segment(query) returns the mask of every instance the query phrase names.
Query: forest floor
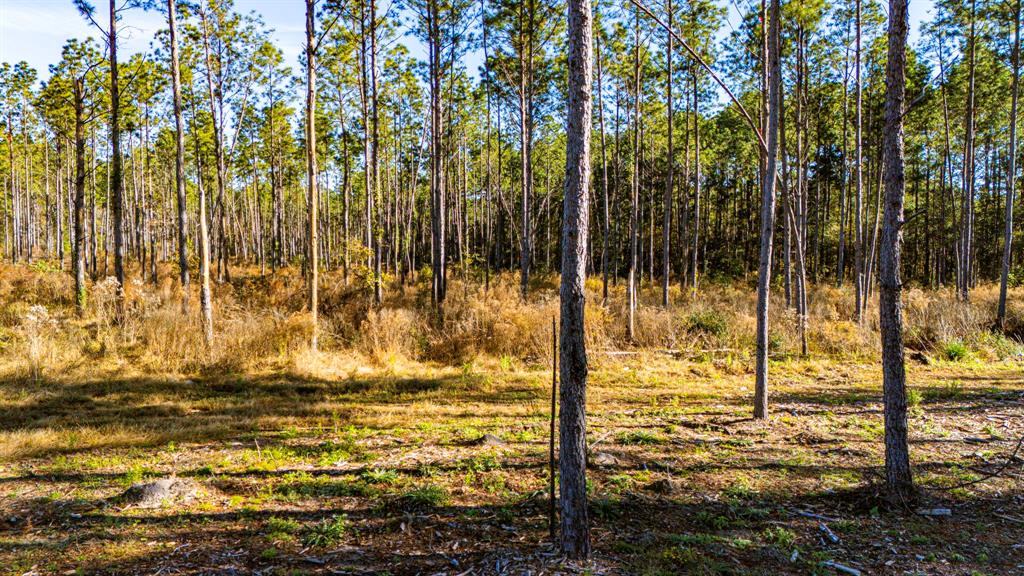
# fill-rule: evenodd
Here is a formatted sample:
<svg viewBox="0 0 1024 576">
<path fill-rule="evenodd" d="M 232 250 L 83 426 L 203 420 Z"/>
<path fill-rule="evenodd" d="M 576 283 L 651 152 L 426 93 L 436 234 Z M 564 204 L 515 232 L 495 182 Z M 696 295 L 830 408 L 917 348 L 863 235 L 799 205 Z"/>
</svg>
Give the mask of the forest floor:
<svg viewBox="0 0 1024 576">
<path fill-rule="evenodd" d="M 1024 365 L 1019 357 L 999 363 L 933 361 L 909 365 L 911 454 L 917 483 L 928 488 L 915 506 L 887 506 L 876 492 L 883 458 L 879 368 L 873 363 L 794 359 L 772 363 L 772 417 L 764 423 L 750 419 L 753 376 L 747 367 L 727 360 L 685 361 L 653 353 L 594 360 L 588 395 L 593 562 L 583 567 L 566 564 L 552 550 L 547 528 L 548 436 L 551 368 L 480 359 L 457 368 L 409 362 L 378 368 L 351 358 L 321 358 L 335 376 L 316 379 L 282 370 L 236 374 L 208 373 L 191 379 L 135 375 L 126 367 L 85 380 L 0 381 L 0 574 L 836 574 L 831 562 L 869 574 L 1024 574 L 1024 473 L 1020 456 L 998 477 L 957 489 L 1005 462 L 1024 432 Z M 186 498 L 147 509 L 121 496 L 131 484 L 171 475 L 182 481 Z M 923 514 L 948 508 L 950 516 Z"/>
</svg>

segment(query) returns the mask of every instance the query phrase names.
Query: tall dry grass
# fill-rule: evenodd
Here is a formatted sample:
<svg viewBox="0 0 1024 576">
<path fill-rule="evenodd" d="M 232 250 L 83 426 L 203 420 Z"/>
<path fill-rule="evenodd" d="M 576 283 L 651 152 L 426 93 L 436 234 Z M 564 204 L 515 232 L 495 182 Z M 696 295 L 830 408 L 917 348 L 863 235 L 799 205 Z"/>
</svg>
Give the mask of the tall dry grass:
<svg viewBox="0 0 1024 576">
<path fill-rule="evenodd" d="M 69 275 L 53 268 L 0 265 L 0 368 L 11 376 L 36 380 L 70 370 L 105 366 L 151 373 L 185 374 L 212 370 L 223 372 L 299 367 L 309 363 L 307 344 L 310 332 L 303 280 L 295 268 L 271 276 L 260 276 L 256 270 L 236 270 L 234 282 L 214 286 L 215 340 L 206 347 L 198 320 L 198 297 L 192 293 L 189 314 L 183 314 L 174 269 L 163 266 L 158 283 L 132 281 L 125 287 L 127 312 L 121 322 L 115 322 L 117 283 L 108 278 L 90 284 L 87 311 L 79 318 L 72 305 Z M 558 277 L 537 275 L 527 301 L 520 296 L 516 274 L 496 274 L 487 290 L 478 282 L 453 274 L 442 315 L 436 312 L 429 300 L 429 278 L 425 273 L 405 288 L 390 286 L 381 308 L 372 306 L 368 285 L 357 276 L 347 286 L 338 272 L 326 272 L 321 278 L 321 350 L 352 355 L 385 366 L 408 360 L 458 366 L 481 356 L 520 362 L 551 362 L 552 319 L 558 316 Z M 695 297 L 672 288 L 670 307 L 660 307 L 660 289 L 648 283 L 641 289 L 634 341 L 627 339 L 624 284 L 611 287 L 608 303 L 601 303 L 601 281 L 591 278 L 587 283 L 586 325 L 588 346 L 596 362 L 615 360 L 607 353 L 639 349 L 660 350 L 691 358 L 723 356 L 746 362 L 754 346 L 756 294 L 742 283 L 705 285 Z M 904 299 L 907 347 L 937 356 L 952 342 L 963 344 L 983 359 L 1000 359 L 1021 354 L 1020 338 L 1024 335 L 1023 289 L 1012 291 L 1008 336 L 992 332 L 998 289 L 985 285 L 973 291 L 970 303 L 959 303 L 951 290 L 907 289 Z M 862 325 L 851 321 L 854 300 L 850 290 L 821 285 L 809 293 L 808 345 L 812 357 L 875 359 L 879 351 L 877 316 L 870 312 Z M 796 317 L 776 290 L 770 308 L 770 347 L 776 356 L 796 355 L 800 348 Z M 868 310 L 878 309 L 873 299 Z"/>
</svg>

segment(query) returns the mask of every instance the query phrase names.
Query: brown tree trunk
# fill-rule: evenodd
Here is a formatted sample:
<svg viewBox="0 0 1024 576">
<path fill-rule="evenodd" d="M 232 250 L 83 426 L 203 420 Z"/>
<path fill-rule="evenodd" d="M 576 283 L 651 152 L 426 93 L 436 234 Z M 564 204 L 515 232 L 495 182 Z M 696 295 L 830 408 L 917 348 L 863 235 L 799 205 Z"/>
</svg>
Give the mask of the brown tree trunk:
<svg viewBox="0 0 1024 576">
<path fill-rule="evenodd" d="M 907 400 L 906 396 L 901 297 L 900 263 L 905 189 L 903 129 L 903 112 L 905 85 L 906 43 L 908 27 L 907 0 L 889 0 L 888 58 L 886 72 L 885 130 L 883 135 L 885 163 L 885 216 L 881 243 L 879 305 L 882 351 L 885 434 L 885 462 L 886 482 L 889 495 L 894 501 L 905 502 L 913 497 L 913 485 L 910 467 L 907 433 Z"/>
<path fill-rule="evenodd" d="M 1005 225 L 999 299 L 997 314 L 997 321 L 1001 329 L 1005 328 L 1007 290 L 1011 262 L 1013 231 L 1013 214 L 1016 186 L 1016 140 L 1017 114 L 1020 68 L 1020 60 L 1021 0 L 1017 0 L 1014 15 L 1014 39 L 1012 51 L 1012 60 L 1013 74 L 1011 91 L 1010 132 L 1008 151 L 1009 160 L 1005 209 Z"/>
<path fill-rule="evenodd" d="M 85 242 L 84 211 L 86 175 L 84 120 L 85 97 L 84 92 L 84 76 L 73 79 L 75 126 L 75 173 L 74 210 L 73 269 L 75 285 L 75 301 L 78 314 L 84 314 L 86 302 L 84 247 Z"/>
<path fill-rule="evenodd" d="M 113 215 L 113 226 L 114 262 L 115 276 L 119 284 L 117 292 L 117 313 L 119 320 L 124 314 L 124 288 L 125 282 L 124 259 L 124 229 L 123 184 L 120 129 L 120 98 L 117 53 L 117 0 L 109 0 L 109 23 L 108 42 L 110 57 L 110 135 L 112 147 L 111 173 L 112 185 L 110 202 Z"/>
<path fill-rule="evenodd" d="M 770 289 L 773 235 L 775 224 L 775 202 L 776 168 L 781 98 L 781 68 L 779 50 L 780 0 L 771 0 L 768 39 L 768 119 L 767 124 L 765 169 L 762 181 L 761 230 L 759 261 L 756 349 L 756 372 L 754 410 L 755 418 L 764 419 L 768 418 L 768 312 Z"/>
<path fill-rule="evenodd" d="M 568 112 L 566 142 L 566 172 L 563 211 L 561 278 L 560 371 L 561 380 L 560 449 L 561 548 L 564 554 L 575 559 L 587 558 L 590 553 L 589 526 L 586 487 L 586 433 L 585 410 L 587 363 L 584 325 L 586 260 L 589 218 L 591 98 L 592 64 L 592 28 L 590 0 L 570 0 L 568 7 Z"/>
<path fill-rule="evenodd" d="M 175 0 L 167 0 L 168 18 L 170 34 L 172 88 L 173 100 L 173 111 L 175 123 L 175 185 L 177 209 L 178 258 L 182 313 L 187 313 L 189 300 L 189 274 L 187 248 L 187 203 L 184 167 L 185 158 L 184 129 L 182 113 L 181 86 Z"/>
<path fill-rule="evenodd" d="M 306 155 L 308 188 L 307 193 L 308 222 L 307 226 L 309 267 L 309 287 L 308 291 L 311 327 L 310 347 L 315 352 L 318 348 L 318 228 L 318 207 L 316 141 L 315 116 L 316 93 L 315 0 L 306 0 L 306 64 L 307 72 L 306 107 Z"/>
<path fill-rule="evenodd" d="M 662 247 L 662 306 L 668 307 L 669 302 L 671 226 L 672 218 L 672 200 L 674 169 L 673 115 L 674 117 L 672 88 L 673 80 L 673 39 L 671 33 L 666 33 L 666 64 L 667 138 L 667 169 L 665 189 L 663 198 Z M 673 9 L 672 0 L 667 0 L 666 8 L 669 28 L 673 26 Z"/>
</svg>

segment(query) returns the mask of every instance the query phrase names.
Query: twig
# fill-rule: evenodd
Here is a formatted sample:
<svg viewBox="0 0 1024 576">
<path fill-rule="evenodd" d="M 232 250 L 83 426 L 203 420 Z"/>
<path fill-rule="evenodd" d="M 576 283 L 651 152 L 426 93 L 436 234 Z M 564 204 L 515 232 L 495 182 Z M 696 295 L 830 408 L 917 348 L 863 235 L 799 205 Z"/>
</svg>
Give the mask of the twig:
<svg viewBox="0 0 1024 576">
<path fill-rule="evenodd" d="M 1005 515 L 994 513 L 993 516 L 1015 523 L 1024 524 L 1024 520 Z"/>
<path fill-rule="evenodd" d="M 821 515 L 807 511 L 797 510 L 796 513 L 797 515 L 809 518 L 823 521 L 830 522 L 838 521 L 837 519 Z"/>
<path fill-rule="evenodd" d="M 854 576 L 861 576 L 861 571 L 857 569 L 837 563 L 831 560 L 823 561 L 822 565 L 826 567 L 830 567 L 834 569 L 838 572 L 840 572 Z"/>
</svg>

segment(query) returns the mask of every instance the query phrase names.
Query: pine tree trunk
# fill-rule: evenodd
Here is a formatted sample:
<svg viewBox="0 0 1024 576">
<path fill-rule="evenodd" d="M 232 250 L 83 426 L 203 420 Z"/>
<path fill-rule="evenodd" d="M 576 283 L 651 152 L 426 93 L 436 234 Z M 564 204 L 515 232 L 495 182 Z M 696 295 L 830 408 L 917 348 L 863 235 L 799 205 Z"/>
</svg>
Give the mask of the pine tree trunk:
<svg viewBox="0 0 1024 576">
<path fill-rule="evenodd" d="M 775 201 L 776 169 L 781 99 L 781 68 L 779 50 L 780 0 L 771 0 L 767 58 L 768 62 L 768 119 L 767 124 L 765 169 L 762 181 L 761 230 L 759 261 L 756 349 L 756 372 L 754 414 L 755 418 L 764 419 L 768 418 L 768 312 L 770 289 L 773 235 L 775 224 Z"/>
<path fill-rule="evenodd" d="M 568 7 L 568 112 L 566 142 L 566 174 L 564 191 L 560 298 L 561 302 L 560 345 L 560 463 L 561 549 L 569 558 L 584 559 L 590 555 L 589 523 L 586 482 L 586 434 L 585 407 L 587 372 L 584 320 L 586 261 L 589 218 L 590 152 L 592 57 L 591 46 L 592 26 L 589 0 L 570 0 Z"/>
<path fill-rule="evenodd" d="M 855 116 L 855 179 L 856 183 L 855 202 L 855 276 L 856 283 L 855 290 L 855 317 L 858 322 L 862 322 L 864 318 L 866 280 L 864 268 L 864 229 L 863 212 L 864 208 L 863 187 L 862 113 L 861 51 L 862 22 L 861 17 L 861 0 L 856 0 L 855 44 L 855 87 L 856 93 Z"/>
<path fill-rule="evenodd" d="M 84 212 L 86 173 L 84 119 L 85 113 L 84 76 L 73 79 L 75 126 L 75 166 L 74 215 L 73 269 L 75 285 L 75 301 L 78 314 L 81 315 L 85 313 L 86 297 L 84 250 L 85 237 L 84 228 Z"/>
<path fill-rule="evenodd" d="M 117 0 L 109 0 L 109 26 L 108 41 L 110 64 L 110 135 L 112 147 L 111 172 L 112 185 L 110 202 L 113 220 L 113 239 L 115 276 L 118 282 L 117 297 L 117 312 L 118 320 L 122 319 L 124 311 L 124 288 L 125 282 L 124 259 L 124 221 L 122 161 L 121 152 L 119 76 L 117 56 Z"/>
<path fill-rule="evenodd" d="M 885 163 L 885 215 L 881 241 L 879 307 L 882 349 L 885 437 L 885 460 L 886 482 L 890 498 L 897 502 L 905 502 L 913 498 L 913 485 L 910 467 L 907 433 L 907 403 L 905 381 L 900 268 L 905 184 L 903 130 L 903 112 L 905 85 L 906 41 L 908 28 L 907 0 L 889 0 L 888 58 L 886 72 L 885 130 L 883 135 Z"/>
<path fill-rule="evenodd" d="M 1020 69 L 1021 0 L 1017 0 L 1014 15 L 1014 38 L 1012 52 L 1012 60 L 1013 74 L 1011 92 L 1010 131 L 1008 150 L 1008 167 L 1007 188 L 1005 204 L 1005 227 L 1003 245 L 1003 253 L 997 319 L 1000 329 L 1005 329 L 1007 292 L 1012 253 L 1013 225 L 1013 214 L 1016 186 L 1016 141 L 1017 115 Z"/>
<path fill-rule="evenodd" d="M 184 124 L 181 119 L 181 72 L 178 54 L 178 33 L 176 0 L 167 0 L 167 22 L 170 29 L 171 59 L 171 87 L 174 109 L 174 188 L 178 214 L 178 282 L 181 286 L 181 313 L 188 314 L 188 216 L 185 193 L 185 145 Z"/>
<path fill-rule="evenodd" d="M 315 116 L 316 95 L 315 0 L 306 0 L 306 61 L 307 75 L 306 98 L 306 151 L 308 224 L 307 222 L 309 282 L 308 292 L 311 328 L 310 348 L 315 352 L 318 348 L 318 273 L 319 269 L 318 254 L 318 203 L 316 141 Z"/>
<path fill-rule="evenodd" d="M 665 189 L 663 198 L 662 247 L 662 306 L 668 307 L 669 302 L 671 226 L 672 218 L 672 200 L 674 168 L 673 122 L 674 118 L 672 89 L 673 79 L 673 39 L 671 33 L 666 33 L 666 65 L 667 137 L 667 169 Z M 668 25 L 670 29 L 673 24 L 673 9 L 672 0 L 667 0 Z"/>
<path fill-rule="evenodd" d="M 635 317 L 638 300 L 638 282 L 639 262 L 638 255 L 639 243 L 638 239 L 639 183 L 639 176 L 640 164 L 639 160 L 640 142 L 640 56 L 640 12 L 638 7 L 635 14 L 634 34 L 634 64 L 633 68 L 634 108 L 633 147 L 633 164 L 631 172 L 631 193 L 629 223 L 629 252 L 627 257 L 628 269 L 626 290 L 628 304 L 627 339 L 632 342 L 635 338 Z"/>
</svg>

